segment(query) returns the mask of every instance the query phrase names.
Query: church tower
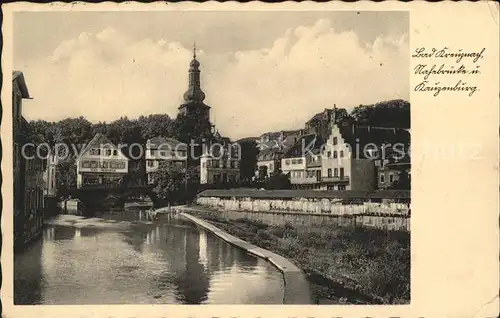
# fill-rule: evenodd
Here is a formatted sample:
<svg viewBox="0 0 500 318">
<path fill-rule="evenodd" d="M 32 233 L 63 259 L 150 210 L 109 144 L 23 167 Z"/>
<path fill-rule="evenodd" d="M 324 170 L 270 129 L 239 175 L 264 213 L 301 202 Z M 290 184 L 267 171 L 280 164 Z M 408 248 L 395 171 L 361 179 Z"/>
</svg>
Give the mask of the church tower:
<svg viewBox="0 0 500 318">
<path fill-rule="evenodd" d="M 195 114 L 202 116 L 209 120 L 210 112 L 210 107 L 204 103 L 205 95 L 201 88 L 200 73 L 200 69 L 199 71 L 200 64 L 196 57 L 196 47 L 194 44 L 193 51 L 193 58 L 190 63 L 189 74 L 189 82 L 187 91 L 183 94 L 184 102 L 179 108 L 179 112 L 184 115 L 188 115 Z"/>
</svg>

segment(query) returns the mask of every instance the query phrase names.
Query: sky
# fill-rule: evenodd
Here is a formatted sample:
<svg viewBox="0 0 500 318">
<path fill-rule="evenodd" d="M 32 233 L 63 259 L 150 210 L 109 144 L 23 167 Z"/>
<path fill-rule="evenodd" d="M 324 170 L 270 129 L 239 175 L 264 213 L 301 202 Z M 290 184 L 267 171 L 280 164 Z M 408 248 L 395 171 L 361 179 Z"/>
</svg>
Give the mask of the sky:
<svg viewBox="0 0 500 318">
<path fill-rule="evenodd" d="M 229 11 L 223 12 L 92 12 L 20 12 L 14 14 L 14 69 L 24 73 L 32 100 L 26 100 L 23 105 L 23 115 L 29 120 L 41 119 L 53 121 L 69 117 L 83 116 L 93 122 L 104 121 L 108 122 L 123 116 L 135 118 L 141 115 L 165 113 L 175 118 L 188 84 L 188 72 L 194 41 L 197 47 L 197 58 L 201 64 L 201 86 L 206 95 L 205 103 L 211 106 L 211 120 L 223 135 L 236 139 L 284 129 L 300 129 L 315 113 L 334 106 L 350 109 L 360 104 L 369 104 L 392 99 L 409 99 L 409 14 L 405 12 L 272 12 Z"/>
</svg>

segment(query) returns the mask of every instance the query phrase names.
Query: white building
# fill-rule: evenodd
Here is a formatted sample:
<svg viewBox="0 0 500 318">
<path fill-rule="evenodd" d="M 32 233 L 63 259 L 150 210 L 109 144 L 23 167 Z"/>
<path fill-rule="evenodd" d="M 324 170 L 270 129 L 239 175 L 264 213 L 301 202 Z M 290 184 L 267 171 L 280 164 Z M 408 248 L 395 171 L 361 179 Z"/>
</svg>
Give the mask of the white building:
<svg viewBox="0 0 500 318">
<path fill-rule="evenodd" d="M 320 149 L 323 143 L 319 135 L 314 133 L 312 134 L 304 135 L 288 150 L 281 162 L 282 172 L 290 176 L 290 182 L 294 188 L 307 189 L 319 189 L 321 180 L 321 158 Z"/>
<path fill-rule="evenodd" d="M 112 143 L 103 135 L 98 132 L 94 137 L 86 146 L 76 161 L 77 169 L 77 188 L 90 187 L 116 187 L 121 185 L 123 178 L 128 172 L 128 164 L 129 160 L 117 146 Z"/>
<path fill-rule="evenodd" d="M 47 164 L 46 169 L 43 174 L 44 185 L 44 189 L 43 193 L 45 198 L 54 198 L 57 194 L 57 187 L 56 174 L 58 161 L 58 157 L 54 154 L 50 154 L 47 159 Z"/>
<path fill-rule="evenodd" d="M 155 137 L 147 141 L 146 148 L 146 171 L 148 178 L 148 183 L 150 184 L 154 183 L 154 178 L 153 176 L 160 166 L 161 162 L 172 162 L 182 168 L 186 168 L 187 152 L 187 145 L 173 138 Z"/>
<path fill-rule="evenodd" d="M 230 183 L 235 183 L 240 181 L 240 156 L 239 156 L 237 144 L 231 145 L 227 144 L 220 147 L 204 147 L 200 162 L 200 184 L 207 184 Z"/>
</svg>

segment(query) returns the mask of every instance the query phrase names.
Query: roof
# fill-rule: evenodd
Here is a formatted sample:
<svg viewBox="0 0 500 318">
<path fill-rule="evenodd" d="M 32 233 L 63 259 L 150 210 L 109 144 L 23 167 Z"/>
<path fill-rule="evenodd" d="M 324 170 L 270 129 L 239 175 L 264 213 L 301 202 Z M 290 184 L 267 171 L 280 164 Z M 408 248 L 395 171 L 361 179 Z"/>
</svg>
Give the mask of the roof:
<svg viewBox="0 0 500 318">
<path fill-rule="evenodd" d="M 109 140 L 106 136 L 100 133 L 97 133 L 83 149 L 80 153 L 78 157 L 79 158 L 83 156 L 86 153 L 93 147 L 97 146 L 102 147 L 103 145 L 112 146 L 109 148 L 116 149 L 117 149 L 124 155 L 121 149 L 120 149 L 110 141 Z"/>
<path fill-rule="evenodd" d="M 176 139 L 167 137 L 163 137 L 159 136 L 161 137 L 154 137 L 150 139 L 147 140 L 147 144 L 149 148 L 153 148 L 156 149 L 160 147 L 161 146 L 167 148 L 181 150 L 185 150 L 187 149 L 187 145 Z"/>
<path fill-rule="evenodd" d="M 403 149 L 406 153 L 410 144 L 410 133 L 405 129 L 398 128 L 378 127 L 364 126 L 350 123 L 343 121 L 339 126 L 342 137 L 355 153 L 359 148 L 359 154 L 356 158 L 362 158 L 364 155 L 365 149 L 368 149 L 370 144 L 374 144 L 380 152 L 383 145 L 387 145 L 388 147 L 386 151 L 398 144 L 403 145 Z"/>
<path fill-rule="evenodd" d="M 28 91 L 26 83 L 24 77 L 23 73 L 19 71 L 15 71 L 15 69 L 12 74 L 13 78 L 13 82 L 16 80 L 22 96 L 22 98 L 27 98 L 25 99 L 31 98 Z"/>
<path fill-rule="evenodd" d="M 302 157 L 309 151 L 315 154 L 319 154 L 323 142 L 319 135 L 314 133 L 312 134 L 308 134 L 300 137 L 294 145 L 289 148 L 286 152 L 284 156 L 285 158 Z"/>
<path fill-rule="evenodd" d="M 198 194 L 198 197 L 216 197 L 227 198 L 238 197 L 265 198 L 269 199 L 278 198 L 288 199 L 299 198 L 313 198 L 320 199 L 324 198 L 331 199 L 358 199 L 362 198 L 383 199 L 410 199 L 411 192 L 406 190 L 380 190 L 371 192 L 367 191 L 355 191 L 351 190 L 337 191 L 298 190 L 268 190 L 246 189 L 234 189 L 224 190 L 212 189 L 210 190 L 206 190 Z"/>
<path fill-rule="evenodd" d="M 246 138 L 242 138 L 236 141 L 237 143 L 244 142 L 255 142 L 260 138 L 258 137 L 244 137 Z"/>
<path fill-rule="evenodd" d="M 261 150 L 258 155 L 258 160 L 261 161 L 273 160 L 277 158 L 277 155 L 283 153 L 283 150 L 282 150 L 278 148 L 268 148 Z M 265 157 L 268 156 L 270 157 Z"/>
</svg>

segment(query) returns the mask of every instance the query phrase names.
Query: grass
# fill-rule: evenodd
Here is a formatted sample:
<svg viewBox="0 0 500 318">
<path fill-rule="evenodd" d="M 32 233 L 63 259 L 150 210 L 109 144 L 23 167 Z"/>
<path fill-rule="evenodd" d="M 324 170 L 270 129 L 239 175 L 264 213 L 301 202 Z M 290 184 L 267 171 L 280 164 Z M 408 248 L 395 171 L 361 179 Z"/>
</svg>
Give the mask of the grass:
<svg viewBox="0 0 500 318">
<path fill-rule="evenodd" d="M 318 303 L 351 303 L 408 304 L 410 299 L 410 236 L 408 232 L 393 231 L 356 227 L 308 226 L 287 224 L 283 225 L 269 225 L 248 219 L 224 220 L 217 211 L 191 212 L 191 214 L 204 219 L 233 235 L 258 246 L 267 249 L 290 259 L 307 274 L 313 292 Z"/>
</svg>

